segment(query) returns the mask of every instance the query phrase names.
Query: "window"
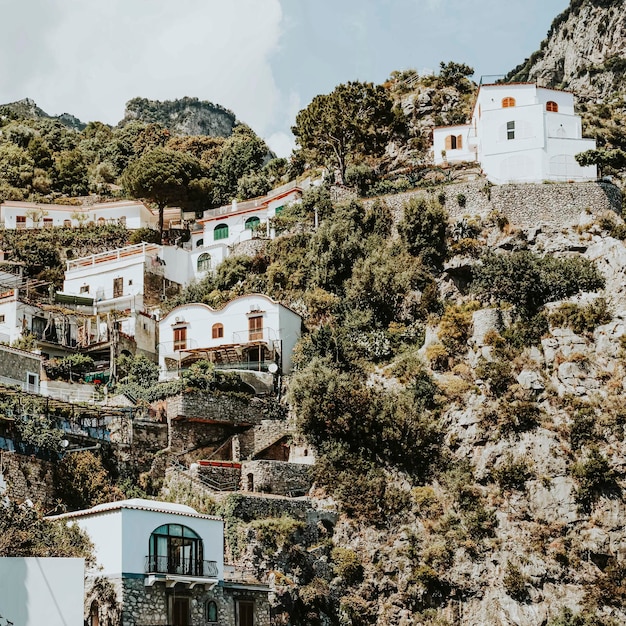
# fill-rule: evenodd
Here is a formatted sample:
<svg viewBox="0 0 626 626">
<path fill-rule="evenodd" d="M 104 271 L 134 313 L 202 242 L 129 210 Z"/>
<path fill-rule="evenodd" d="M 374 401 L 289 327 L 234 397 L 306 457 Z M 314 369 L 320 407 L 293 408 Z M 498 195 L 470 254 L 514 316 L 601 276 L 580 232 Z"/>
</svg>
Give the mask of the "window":
<svg viewBox="0 0 626 626">
<path fill-rule="evenodd" d="M 446 137 L 445 142 L 445 149 L 447 150 L 451 150 L 456 149 L 456 137 L 452 135 L 450 135 Z"/>
<path fill-rule="evenodd" d="M 212 326 L 212 338 L 214 339 L 223 338 L 224 336 L 224 329 L 223 324 L 219 323 L 217 323 Z"/>
<path fill-rule="evenodd" d="M 284 205 L 280 205 L 282 206 L 276 207 L 275 212 L 275 214 L 278 214 L 284 210 L 285 206 Z"/>
<path fill-rule="evenodd" d="M 129 279 L 128 284 L 130 286 L 132 286 L 133 282 L 133 280 L 131 279 Z"/>
<path fill-rule="evenodd" d="M 254 626 L 254 603 L 251 601 L 237 601 L 237 626 Z"/>
<path fill-rule="evenodd" d="M 249 218 L 248 218 L 245 223 L 245 229 L 251 230 L 255 230 L 259 225 L 260 224 L 260 220 L 258 217 L 254 216 Z"/>
<path fill-rule="evenodd" d="M 203 271 L 207 271 L 211 269 L 211 257 L 209 253 L 203 253 L 198 257 L 197 264 L 197 269 L 199 272 Z"/>
<path fill-rule="evenodd" d="M 90 288 L 89 285 L 84 285 L 80 287 L 80 290 L 79 290 L 81 294 L 85 293 L 89 293 Z"/>
<path fill-rule="evenodd" d="M 255 316 L 249 318 L 249 341 L 259 340 L 263 339 L 263 316 Z"/>
<path fill-rule="evenodd" d="M 215 227 L 214 232 L 214 240 L 228 239 L 229 235 L 229 228 L 227 224 L 220 224 Z"/>
<path fill-rule="evenodd" d="M 511 121 L 507 122 L 507 140 L 511 140 L 515 139 L 515 121 Z"/>
<path fill-rule="evenodd" d="M 515 98 L 511 97 L 506 97 L 502 99 L 502 108 L 506 108 L 515 107 L 516 103 Z"/>
<path fill-rule="evenodd" d="M 72 223 L 71 220 L 67 219 L 65 219 L 63 223 L 63 226 L 66 228 L 70 228 L 72 227 Z"/>
<path fill-rule="evenodd" d="M 6 315 L 2 314 L 0 316 L 0 323 L 5 323 L 5 316 Z"/>
<path fill-rule="evenodd" d="M 118 278 L 114 278 L 113 283 L 113 297 L 116 298 L 121 297 L 123 294 L 123 279 L 124 278 L 120 277 Z"/>
<path fill-rule="evenodd" d="M 52 228 L 53 226 L 53 218 L 44 218 L 43 221 L 43 227 L 46 228 Z"/>
<path fill-rule="evenodd" d="M 205 620 L 210 623 L 216 623 L 218 620 L 218 615 L 217 606 L 214 601 L 208 601 L 205 606 Z"/>
<path fill-rule="evenodd" d="M 16 216 L 16 228 L 18 229 L 22 229 L 26 228 L 26 217 L 24 216 L 18 216 L 20 215 Z"/>
<path fill-rule="evenodd" d="M 98 226 L 101 226 L 105 224 L 105 218 L 103 217 L 101 217 L 97 219 L 97 222 Z"/>
<path fill-rule="evenodd" d="M 203 238 L 199 238 L 196 243 L 196 247 L 203 247 L 204 245 L 204 243 Z"/>
<path fill-rule="evenodd" d="M 546 111 L 551 112 L 558 112 L 558 103 L 557 103 L 553 101 L 548 101 L 546 105 Z"/>
<path fill-rule="evenodd" d="M 88 621 L 89 626 L 99 626 L 99 609 L 98 602 L 94 600 L 91 605 L 90 610 L 89 619 L 89 623 Z"/>
<path fill-rule="evenodd" d="M 166 573 L 197 576 L 204 576 L 203 547 L 202 539 L 191 528 L 178 524 L 167 524 L 159 527 L 152 532 L 149 542 L 149 553 L 147 567 L 149 573 Z"/>
<path fill-rule="evenodd" d="M 174 340 L 173 345 L 174 350 L 182 350 L 186 349 L 187 345 L 187 326 L 179 327 L 173 329 Z"/>
</svg>

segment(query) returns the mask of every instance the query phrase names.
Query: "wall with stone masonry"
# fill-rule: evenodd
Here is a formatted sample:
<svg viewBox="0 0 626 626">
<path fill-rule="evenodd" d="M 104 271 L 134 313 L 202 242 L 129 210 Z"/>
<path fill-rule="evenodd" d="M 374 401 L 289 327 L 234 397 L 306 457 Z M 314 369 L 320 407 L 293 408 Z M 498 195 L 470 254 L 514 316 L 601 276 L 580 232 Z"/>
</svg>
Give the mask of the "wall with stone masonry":
<svg viewBox="0 0 626 626">
<path fill-rule="evenodd" d="M 172 453 L 179 453 L 195 449 L 199 447 L 215 448 L 235 433 L 234 427 L 227 424 L 220 424 L 181 420 L 170 421 L 169 440 L 169 447 Z"/>
<path fill-rule="evenodd" d="M 232 424 L 256 424 L 261 422 L 265 405 L 263 401 L 253 397 L 248 400 L 225 393 L 199 392 L 183 393 L 167 399 L 166 407 L 168 420 L 180 417 Z"/>
<path fill-rule="evenodd" d="M 295 519 L 307 520 L 310 510 L 310 502 L 308 498 L 298 499 L 283 498 L 275 496 L 249 495 L 242 493 L 230 494 L 224 501 L 224 506 L 229 512 L 229 516 L 247 522 L 257 519 L 276 517 L 289 516 Z"/>
<path fill-rule="evenodd" d="M 47 511 L 55 505 L 55 487 L 53 463 L 46 461 L 13 453 L 1 452 L 1 461 L 0 468 L 7 484 L 8 495 L 14 501 L 20 503 L 28 498 L 35 504 L 40 505 Z"/>
<path fill-rule="evenodd" d="M 0 345 L 0 376 L 10 378 L 24 383 L 27 382 L 27 373 L 33 373 L 39 375 L 41 367 L 42 357 L 39 355 L 33 354 L 4 345 Z"/>
<path fill-rule="evenodd" d="M 594 213 L 599 213 L 609 210 L 621 214 L 621 193 L 617 187 L 607 182 L 524 184 L 514 184 L 494 186 L 487 184 L 485 180 L 458 183 L 427 189 L 419 189 L 397 194 L 367 199 L 362 202 L 366 208 L 372 206 L 378 199 L 390 209 L 395 223 L 402 219 L 404 204 L 412 198 L 446 198 L 443 205 L 452 220 L 457 220 L 468 215 L 487 214 L 492 211 L 501 211 L 513 226 L 530 227 L 541 225 L 560 226 L 578 219 L 581 212 L 589 210 Z"/>
<path fill-rule="evenodd" d="M 269 240 L 264 238 L 255 238 L 246 240 L 233 245 L 231 252 L 231 256 L 245 256 L 254 257 L 265 252 Z"/>
<path fill-rule="evenodd" d="M 289 433 L 289 426 L 287 420 L 263 420 L 260 424 L 242 433 L 238 436 L 240 447 L 240 459 L 250 459 L 256 454 L 274 443 Z"/>
<path fill-rule="evenodd" d="M 242 489 L 248 492 L 251 480 L 253 487 L 252 491 L 271 494 L 288 495 L 305 495 L 310 489 L 312 485 L 311 465 L 290 463 L 282 461 L 275 461 L 259 460 L 243 462 L 241 470 L 242 478 Z"/>
</svg>

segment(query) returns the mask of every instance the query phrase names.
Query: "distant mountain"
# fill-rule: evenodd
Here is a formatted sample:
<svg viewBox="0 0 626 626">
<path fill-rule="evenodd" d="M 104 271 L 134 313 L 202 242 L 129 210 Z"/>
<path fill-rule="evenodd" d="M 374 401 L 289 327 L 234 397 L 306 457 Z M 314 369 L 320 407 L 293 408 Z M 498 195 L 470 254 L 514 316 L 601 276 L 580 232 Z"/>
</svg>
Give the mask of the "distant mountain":
<svg viewBox="0 0 626 626">
<path fill-rule="evenodd" d="M 573 90 L 580 98 L 591 101 L 603 100 L 626 87 L 626 4 L 621 0 L 572 0 L 570 6 L 554 20 L 546 37 L 539 49 L 507 75 L 506 81 L 536 81 L 543 86 Z"/>
<path fill-rule="evenodd" d="M 37 105 L 31 98 L 25 98 L 14 102 L 0 105 L 0 110 L 8 111 L 13 114 L 18 118 L 23 119 L 48 119 L 57 120 L 69 128 L 79 131 L 83 130 L 87 125 L 74 116 L 68 113 L 63 113 L 58 116 L 51 116 L 40 108 Z"/>
<path fill-rule="evenodd" d="M 195 135 L 205 135 L 217 137 L 229 137 L 236 122 L 236 117 L 233 112 L 219 105 L 206 101 L 202 101 L 197 98 L 186 97 L 171 101 L 159 101 L 142 98 L 135 98 L 126 103 L 125 116 L 118 126 L 123 126 L 127 123 L 135 120 L 145 123 L 157 123 L 170 130 L 173 134 L 186 136 Z"/>
</svg>

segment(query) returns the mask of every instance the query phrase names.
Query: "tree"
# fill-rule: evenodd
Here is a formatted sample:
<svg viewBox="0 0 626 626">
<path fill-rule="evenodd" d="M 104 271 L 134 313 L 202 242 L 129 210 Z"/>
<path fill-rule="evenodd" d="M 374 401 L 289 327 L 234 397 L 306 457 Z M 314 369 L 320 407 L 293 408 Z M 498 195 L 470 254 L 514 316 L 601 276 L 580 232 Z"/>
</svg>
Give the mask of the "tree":
<svg viewBox="0 0 626 626">
<path fill-rule="evenodd" d="M 466 64 L 451 61 L 447 63 L 440 62 L 440 67 L 439 80 L 446 86 L 455 86 L 461 91 L 465 91 L 467 87 L 472 87 L 467 78 L 475 73 L 473 68 Z"/>
<path fill-rule="evenodd" d="M 409 252 L 415 256 L 419 256 L 426 265 L 438 267 L 446 257 L 446 233 L 448 218 L 444 209 L 436 201 L 428 201 L 423 198 L 413 198 L 404 206 L 404 216 L 398 227 L 399 233 Z"/>
<path fill-rule="evenodd" d="M 343 183 L 348 159 L 358 154 L 376 156 L 382 154 L 386 146 L 394 120 L 392 99 L 384 87 L 356 81 L 338 85 L 330 95 L 317 95 L 309 105 L 298 113 L 295 126 L 291 128 L 299 144 L 316 163 L 334 164 L 339 173 L 340 182 Z"/>
<path fill-rule="evenodd" d="M 159 211 L 159 233 L 163 233 L 163 213 L 166 206 L 174 203 L 182 206 L 192 204 L 198 200 L 196 192 L 190 184 L 201 179 L 203 172 L 200 162 L 192 156 L 179 152 L 162 148 L 157 148 L 147 152 L 127 167 L 122 175 L 122 183 L 125 189 L 136 198 L 144 197 L 156 203 Z"/>
<path fill-rule="evenodd" d="M 598 174 L 601 178 L 606 167 L 616 170 L 626 169 L 626 153 L 619 149 L 610 150 L 604 149 L 591 149 L 575 155 L 575 159 L 581 167 L 590 166 L 594 165 L 598 167 Z"/>
</svg>

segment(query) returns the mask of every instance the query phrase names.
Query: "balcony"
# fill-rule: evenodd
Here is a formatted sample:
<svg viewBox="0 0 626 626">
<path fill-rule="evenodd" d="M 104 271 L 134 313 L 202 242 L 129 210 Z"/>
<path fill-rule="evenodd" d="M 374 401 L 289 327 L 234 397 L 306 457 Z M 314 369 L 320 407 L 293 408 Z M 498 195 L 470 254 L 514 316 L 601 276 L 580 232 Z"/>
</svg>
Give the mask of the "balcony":
<svg viewBox="0 0 626 626">
<path fill-rule="evenodd" d="M 201 584 L 215 585 L 218 581 L 218 569 L 217 562 L 207 560 L 152 555 L 145 557 L 146 586 L 151 586 L 158 581 L 165 581 L 167 588 L 180 583 L 187 583 L 191 589 L 196 585 Z"/>
</svg>

